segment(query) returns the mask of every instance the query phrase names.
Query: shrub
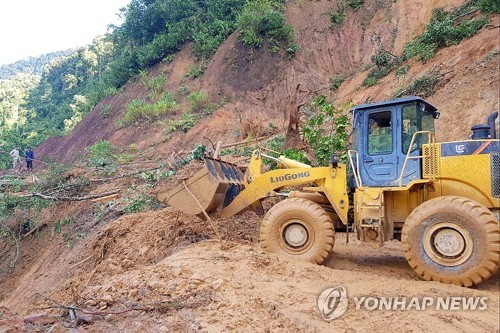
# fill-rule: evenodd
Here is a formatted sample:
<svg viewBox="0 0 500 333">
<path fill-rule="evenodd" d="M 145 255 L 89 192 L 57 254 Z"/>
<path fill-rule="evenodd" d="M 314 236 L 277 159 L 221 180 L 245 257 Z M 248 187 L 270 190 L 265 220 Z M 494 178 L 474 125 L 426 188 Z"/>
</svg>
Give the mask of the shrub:
<svg viewBox="0 0 500 333">
<path fill-rule="evenodd" d="M 175 56 L 174 54 L 170 54 L 166 56 L 163 60 L 163 61 L 167 63 L 171 63 L 174 60 Z"/>
<path fill-rule="evenodd" d="M 371 56 L 371 61 L 375 64 L 375 68 L 370 71 L 365 79 L 362 84 L 364 86 L 372 86 L 378 83 L 378 80 L 384 77 L 393 69 L 398 66 L 401 60 L 399 57 L 394 57 L 388 52 L 383 49 L 379 49 L 375 54 Z"/>
<path fill-rule="evenodd" d="M 175 171 L 171 170 L 161 171 L 163 170 L 158 169 L 155 171 L 146 171 L 141 173 L 140 176 L 144 181 L 152 182 L 156 182 L 170 177 L 174 175 L 175 175 Z"/>
<path fill-rule="evenodd" d="M 343 2 L 339 2 L 337 5 L 337 10 L 333 12 L 330 14 L 330 18 L 332 26 L 341 26 L 343 23 L 345 19 L 345 6 Z"/>
<path fill-rule="evenodd" d="M 127 214 L 137 213 L 145 210 L 150 209 L 158 208 L 160 205 L 159 201 L 153 196 L 147 195 L 137 194 L 133 199 L 126 198 L 125 201 L 129 203 L 124 209 L 124 213 Z"/>
<path fill-rule="evenodd" d="M 100 111 L 103 118 L 108 118 L 111 114 L 112 109 L 110 104 L 107 104 L 102 106 Z"/>
<path fill-rule="evenodd" d="M 345 80 L 344 76 L 337 76 L 330 79 L 330 90 L 334 91 L 338 90 L 340 86 L 344 81 Z"/>
<path fill-rule="evenodd" d="M 364 1 L 365 0 L 350 0 L 348 3 L 349 6 L 355 10 L 358 10 L 363 5 Z"/>
<path fill-rule="evenodd" d="M 91 165 L 96 166 L 100 166 L 101 167 L 113 164 L 116 158 L 113 152 L 115 148 L 110 142 L 106 140 L 96 142 L 93 146 L 85 149 L 88 151 L 88 159 Z"/>
<path fill-rule="evenodd" d="M 395 75 L 396 77 L 400 77 L 404 76 L 408 73 L 410 66 L 411 65 L 406 65 L 399 68 L 395 71 Z"/>
<path fill-rule="evenodd" d="M 471 1 L 463 6 L 449 13 L 441 9 L 435 9 L 433 15 L 423 34 L 419 36 L 415 39 L 410 41 L 405 45 L 404 52 L 405 59 L 408 59 L 417 56 L 424 62 L 430 60 L 438 49 L 452 45 L 458 44 L 465 38 L 470 37 L 477 33 L 481 28 L 489 22 L 489 19 L 482 17 L 478 19 L 463 19 L 464 9 L 471 9 Z"/>
<path fill-rule="evenodd" d="M 169 120 L 167 124 L 167 127 L 165 131 L 166 134 L 169 134 L 178 130 L 182 130 L 185 133 L 195 125 L 199 119 L 199 117 L 189 112 L 184 112 L 179 120 Z"/>
<path fill-rule="evenodd" d="M 315 159 L 314 161 L 316 165 L 327 165 L 330 160 L 330 155 L 335 153 L 339 156 L 341 161 L 347 161 L 347 139 L 348 135 L 346 129 L 349 124 L 349 119 L 345 111 L 351 106 L 350 102 L 341 108 L 337 108 L 332 104 L 328 102 L 324 96 L 320 96 L 312 103 L 309 112 L 307 121 L 303 128 L 304 137 L 310 148 L 313 150 Z"/>
<path fill-rule="evenodd" d="M 175 97 L 172 95 L 170 91 L 166 91 L 163 95 L 153 106 L 152 115 L 150 118 L 158 118 L 164 113 L 175 108 L 177 104 Z"/>
<path fill-rule="evenodd" d="M 159 76 L 150 77 L 146 75 L 141 78 L 141 82 L 144 87 L 156 94 L 160 93 L 164 88 L 165 85 L 167 81 L 167 76 L 164 72 L 158 75 Z"/>
<path fill-rule="evenodd" d="M 187 99 L 191 102 L 193 111 L 197 112 L 201 110 L 207 103 L 207 96 L 208 96 L 207 92 L 203 91 L 197 91 L 199 92 L 194 92 L 188 95 Z"/>
<path fill-rule="evenodd" d="M 203 75 L 207 68 L 207 64 L 205 63 L 200 63 L 199 65 L 195 65 L 195 64 L 189 66 L 187 71 L 186 76 L 191 78 L 194 79 Z"/>
<path fill-rule="evenodd" d="M 422 97 L 428 97 L 432 95 L 436 86 L 439 81 L 439 77 L 436 75 L 429 74 L 418 78 L 405 88 L 401 89 L 392 96 L 396 98 L 408 96 L 418 95 Z"/>
<path fill-rule="evenodd" d="M 296 42 L 292 25 L 286 23 L 286 19 L 282 12 L 282 7 L 279 1 L 273 0 L 258 0 L 249 2 L 248 1 L 238 19 L 238 25 L 240 29 L 239 38 L 243 45 L 249 48 L 258 48 L 266 45 L 271 52 L 277 52 L 283 47 L 286 51 L 289 58 L 294 57 L 299 48 Z"/>
<path fill-rule="evenodd" d="M 482 12 L 487 13 L 500 13 L 500 2 L 497 0 L 482 0 L 479 5 L 480 8 Z"/>
<path fill-rule="evenodd" d="M 173 95 L 167 90 L 159 100 L 156 103 L 152 104 L 147 103 L 142 100 L 134 100 L 128 104 L 126 108 L 126 112 L 118 122 L 118 126 L 134 125 L 138 126 L 140 122 L 145 121 L 154 121 L 161 117 L 165 113 L 175 108 L 177 104 L 175 99 Z"/>
</svg>

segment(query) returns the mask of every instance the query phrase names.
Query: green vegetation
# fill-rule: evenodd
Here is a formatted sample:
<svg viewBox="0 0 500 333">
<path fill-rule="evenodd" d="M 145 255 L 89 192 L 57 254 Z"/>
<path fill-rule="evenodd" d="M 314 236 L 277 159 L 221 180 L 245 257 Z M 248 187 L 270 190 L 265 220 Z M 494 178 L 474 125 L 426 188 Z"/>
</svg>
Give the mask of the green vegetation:
<svg viewBox="0 0 500 333">
<path fill-rule="evenodd" d="M 247 2 L 242 12 L 238 18 L 238 25 L 240 29 L 239 38 L 246 47 L 253 48 L 259 48 L 266 45 L 270 51 L 275 53 L 279 52 L 281 48 L 285 49 L 289 58 L 293 58 L 300 47 L 296 42 L 292 26 L 286 23 L 286 20 L 283 14 L 283 1 L 275 0 L 256 0 Z"/>
<path fill-rule="evenodd" d="M 348 134 L 346 130 L 349 124 L 349 118 L 347 115 L 347 111 L 352 105 L 349 103 L 340 108 L 335 107 L 334 105 L 328 102 L 324 96 L 320 96 L 312 103 L 308 114 L 307 121 L 303 128 L 304 138 L 311 149 L 314 153 L 314 159 L 313 161 L 315 165 L 328 165 L 330 160 L 330 155 L 336 153 L 342 162 L 347 161 L 347 142 Z"/>
<path fill-rule="evenodd" d="M 283 12 L 285 0 L 133 0 L 119 13 L 124 21 L 120 27 L 111 27 L 109 35 L 96 37 L 89 45 L 70 51 L 58 52 L 0 67 L 0 145 L 4 151 L 10 151 L 15 145 L 36 147 L 48 137 L 68 134 L 80 120 L 106 97 L 117 93 L 130 78 L 138 77 L 150 92 L 149 101 L 134 101 L 129 107 L 126 114 L 119 122 L 120 126 L 135 125 L 142 121 L 154 121 L 175 107 L 175 99 L 163 90 L 168 78 L 163 72 L 153 78 L 146 74 L 149 67 L 162 61 L 169 62 L 185 43 L 191 43 L 197 65 L 189 69 L 187 75 L 192 78 L 203 75 L 206 65 L 219 46 L 230 34 L 239 29 L 239 38 L 243 45 L 251 49 L 265 47 L 273 52 L 284 52 L 292 58 L 299 49 L 294 36 L 293 28 L 287 23 Z M 472 0 L 466 2 L 463 6 L 450 12 L 437 10 L 424 33 L 406 45 L 404 59 L 416 56 L 425 61 L 431 58 L 439 48 L 458 43 L 463 39 L 473 35 L 487 23 L 488 19 L 478 15 L 479 9 L 483 13 L 499 13 L 499 0 Z M 337 4 L 337 10 L 330 14 L 333 27 L 343 25 L 347 10 L 358 10 L 364 3 L 360 0 L 346 0 Z M 377 66 L 364 84 L 373 85 L 395 66 Z M 0 168 L 9 168 L 10 158 L 3 152 L 0 156 Z M 103 107 L 100 111 L 104 118 L 111 116 L 111 108 Z M 13 76 L 18 70 L 25 74 Z"/>
<path fill-rule="evenodd" d="M 55 222 L 53 229 L 53 234 L 63 234 L 61 235 L 66 247 L 71 248 L 74 242 L 82 239 L 85 237 L 85 233 L 83 231 L 81 226 L 74 227 L 75 221 L 70 218 L 63 218 L 65 219 L 60 219 Z"/>
<path fill-rule="evenodd" d="M 169 134 L 179 130 L 186 132 L 194 126 L 200 118 L 201 117 L 190 112 L 184 112 L 179 120 L 169 120 L 167 123 L 167 127 L 165 130 L 165 134 Z"/>
<path fill-rule="evenodd" d="M 283 150 L 283 146 L 285 141 L 284 135 L 278 135 L 266 142 L 265 147 L 271 150 L 265 153 L 269 155 L 277 158 L 281 155 L 286 157 L 297 161 L 302 163 L 311 164 L 311 162 L 305 152 L 306 151 L 289 148 Z M 264 165 L 268 165 L 272 168 L 277 168 L 277 162 L 267 159 L 263 159 Z"/>
<path fill-rule="evenodd" d="M 152 91 L 155 95 L 161 93 L 164 89 L 164 87 L 167 81 L 167 75 L 164 73 L 152 77 L 148 75 L 147 71 L 143 70 L 139 72 L 139 76 L 142 84 L 145 87 L 150 91 Z"/>
<path fill-rule="evenodd" d="M 203 75 L 207 68 L 207 64 L 204 62 L 201 63 L 197 65 L 195 64 L 189 66 L 186 75 L 188 77 L 194 79 Z"/>
<path fill-rule="evenodd" d="M 0 80 L 0 138 L 10 152 L 16 143 L 23 147 L 27 145 L 36 146 L 50 136 L 64 135 L 69 131 L 106 96 L 116 93 L 121 86 L 137 74 L 141 76 L 148 67 L 161 61 L 172 61 L 174 55 L 185 42 L 192 42 L 194 55 L 201 60 L 210 58 L 224 40 L 238 27 L 237 18 L 245 6 L 250 6 L 253 0 L 246 5 L 246 0 L 132 0 L 129 5 L 120 12 L 125 22 L 119 27 L 113 27 L 108 35 L 95 38 L 91 44 L 70 52 L 63 52 L 49 60 L 44 56 L 31 61 L 38 69 L 31 71 L 26 68 L 25 72 L 38 74 L 20 83 L 20 79 L 11 78 L 8 83 Z M 154 78 L 142 82 L 152 93 L 151 98 L 159 91 L 166 81 L 166 76 L 162 74 Z M 0 159 L 0 167 L 8 168 L 9 158 L 2 155 Z M 129 115 L 122 124 L 135 123 L 137 118 Z M 150 113 L 146 112 L 146 118 L 150 117 Z M 46 70 L 41 71 L 42 63 Z"/>
<path fill-rule="evenodd" d="M 441 8 L 435 9 L 432 17 L 423 34 L 405 44 L 404 55 L 400 57 L 392 55 L 383 49 L 379 49 L 370 59 L 376 65 L 368 74 L 363 82 L 362 86 L 372 86 L 394 69 L 398 68 L 395 73 L 397 77 L 404 76 L 409 70 L 408 64 L 399 68 L 400 63 L 413 57 L 417 57 L 425 63 L 433 57 L 438 49 L 452 45 L 459 44 L 463 39 L 474 35 L 490 21 L 487 17 L 471 18 L 480 8 L 485 14 L 494 10 L 495 3 L 490 0 L 471 0 L 448 13 Z M 410 87 L 412 91 L 422 91 L 422 88 L 427 94 L 429 90 L 422 87 L 432 86 L 430 79 L 423 77 L 423 82 L 415 82 L 415 87 Z"/>
<path fill-rule="evenodd" d="M 125 200 L 128 204 L 124 209 L 124 213 L 127 214 L 137 213 L 146 210 L 158 208 L 160 205 L 159 201 L 155 197 L 148 195 L 139 194 L 131 198 L 125 198 Z"/>
<path fill-rule="evenodd" d="M 102 106 L 100 111 L 103 118 L 108 118 L 111 114 L 112 109 L 110 104 L 107 104 Z"/>
<path fill-rule="evenodd" d="M 372 86 L 378 83 L 378 80 L 384 77 L 393 69 L 397 67 L 400 63 L 401 59 L 393 56 L 388 52 L 380 48 L 371 58 L 372 62 L 375 66 L 368 74 L 362 84 L 364 86 Z"/>
<path fill-rule="evenodd" d="M 338 90 L 341 84 L 345 81 L 345 77 L 343 76 L 337 76 L 330 79 L 330 90 L 334 91 Z"/>
<path fill-rule="evenodd" d="M 57 220 L 54 225 L 53 230 L 54 233 L 60 234 L 63 228 L 70 225 L 74 223 L 74 221 L 70 218 L 65 218 L 63 219 Z"/>
<path fill-rule="evenodd" d="M 394 98 L 397 98 L 405 96 L 409 96 L 418 95 L 422 97 L 428 97 L 432 95 L 436 86 L 439 81 L 439 75 L 428 74 L 418 78 L 406 87 L 399 90 L 395 93 L 393 95 Z"/>
<path fill-rule="evenodd" d="M 342 25 L 345 19 L 346 14 L 345 13 L 345 5 L 342 1 L 337 4 L 337 10 L 331 13 L 330 16 L 331 23 L 332 27 L 338 26 Z"/>
<path fill-rule="evenodd" d="M 404 56 L 406 59 L 417 57 L 424 62 L 430 60 L 439 49 L 447 46 L 459 44 L 463 39 L 474 35 L 490 21 L 487 17 L 473 18 L 468 18 L 470 14 L 479 9 L 479 5 L 488 7 L 489 1 L 481 1 L 474 0 L 467 2 L 462 6 L 448 13 L 442 9 L 435 9 L 432 18 L 423 34 L 412 40 L 405 45 Z"/>
<path fill-rule="evenodd" d="M 148 103 L 143 100 L 134 100 L 127 105 L 126 112 L 118 122 L 119 127 L 120 126 L 132 125 L 137 126 L 143 122 L 150 122 L 159 119 L 163 115 L 176 107 L 177 103 L 173 95 L 167 90 L 159 100 L 155 103 Z"/>
<path fill-rule="evenodd" d="M 404 77 L 408 72 L 410 68 L 410 65 L 406 65 L 399 67 L 395 72 L 395 76 L 398 77 Z"/>
<path fill-rule="evenodd" d="M 141 173 L 140 175 L 141 179 L 142 179 L 147 182 L 157 182 L 163 179 L 165 179 L 175 175 L 175 171 L 171 170 L 162 171 L 161 169 L 158 169 L 154 171 L 146 171 Z"/>
<path fill-rule="evenodd" d="M 103 167 L 111 165 L 115 162 L 116 158 L 113 152 L 116 148 L 107 140 L 103 140 L 97 142 L 92 146 L 86 149 L 88 153 L 88 160 L 90 164 L 96 167 Z"/>
<path fill-rule="evenodd" d="M 348 3 L 349 6 L 355 10 L 358 10 L 363 5 L 364 1 L 365 0 L 349 0 Z"/>
<path fill-rule="evenodd" d="M 45 66 L 49 64 L 54 60 L 58 58 L 64 57 L 74 52 L 73 50 L 67 50 L 63 51 L 58 51 L 45 54 L 35 57 L 28 57 L 27 59 L 23 59 L 10 64 L 4 65 L 0 65 L 0 80 L 8 80 L 20 74 L 25 74 L 29 75 L 40 76 L 44 70 Z"/>
<path fill-rule="evenodd" d="M 203 91 L 199 91 L 197 92 L 193 92 L 188 95 L 187 98 L 190 102 L 192 105 L 192 110 L 195 112 L 200 111 L 205 107 L 207 103 L 207 99 L 208 95 L 207 92 Z"/>
<path fill-rule="evenodd" d="M 78 177 L 68 180 L 64 173 L 67 168 L 65 165 L 48 165 L 47 173 L 41 178 L 39 183 L 28 183 L 24 182 L 20 183 L 14 182 L 7 183 L 2 185 L 2 194 L 0 197 L 0 237 L 4 238 L 13 238 L 14 241 L 39 226 L 41 222 L 40 213 L 43 209 L 51 206 L 53 201 L 42 199 L 41 197 L 33 195 L 19 195 L 18 192 L 33 193 L 42 193 L 48 195 L 69 196 L 73 196 L 80 192 L 84 186 L 89 184 L 88 180 Z M 65 224 L 61 220 L 58 227 L 56 223 L 56 231 L 61 229 Z M 10 227 L 6 226 L 8 220 Z"/>
<path fill-rule="evenodd" d="M 482 12 L 487 13 L 500 13 L 500 2 L 497 0 L 482 0 L 481 2 L 480 0 L 479 6 Z"/>
</svg>

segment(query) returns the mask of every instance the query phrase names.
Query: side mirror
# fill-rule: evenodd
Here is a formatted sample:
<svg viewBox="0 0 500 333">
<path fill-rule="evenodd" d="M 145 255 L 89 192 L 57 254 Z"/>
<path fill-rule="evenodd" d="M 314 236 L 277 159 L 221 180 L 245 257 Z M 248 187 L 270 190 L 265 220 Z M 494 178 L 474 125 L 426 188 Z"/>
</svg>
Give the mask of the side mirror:
<svg viewBox="0 0 500 333">
<path fill-rule="evenodd" d="M 434 113 L 433 111 L 433 118 L 435 119 L 439 119 L 440 115 L 440 112 L 435 111 Z"/>
</svg>

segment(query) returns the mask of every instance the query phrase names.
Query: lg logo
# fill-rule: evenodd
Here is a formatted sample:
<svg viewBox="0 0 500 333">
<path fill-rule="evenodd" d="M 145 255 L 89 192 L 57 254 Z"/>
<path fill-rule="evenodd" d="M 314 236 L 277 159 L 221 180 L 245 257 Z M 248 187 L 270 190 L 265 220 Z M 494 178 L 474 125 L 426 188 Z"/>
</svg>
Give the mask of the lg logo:
<svg viewBox="0 0 500 333">
<path fill-rule="evenodd" d="M 455 149 L 456 153 L 464 153 L 465 151 L 465 145 L 461 144 L 459 145 L 455 145 Z"/>
</svg>

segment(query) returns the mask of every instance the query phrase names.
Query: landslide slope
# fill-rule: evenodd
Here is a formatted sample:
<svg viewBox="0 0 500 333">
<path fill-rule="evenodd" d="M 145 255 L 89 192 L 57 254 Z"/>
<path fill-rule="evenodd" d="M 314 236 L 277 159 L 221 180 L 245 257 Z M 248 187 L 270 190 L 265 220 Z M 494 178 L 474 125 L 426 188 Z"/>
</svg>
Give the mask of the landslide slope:
<svg viewBox="0 0 500 333">
<path fill-rule="evenodd" d="M 428 100 L 440 109 L 442 117 L 437 123 L 437 140 L 461 140 L 468 136 L 472 125 L 485 122 L 490 113 L 499 109 L 498 15 L 493 15 L 491 23 L 474 36 L 464 40 L 458 45 L 441 49 L 427 64 L 414 59 L 409 62 L 409 69 L 405 76 L 396 77 L 393 71 L 373 87 L 363 87 L 362 83 L 372 65 L 370 58 L 381 48 L 395 55 L 401 55 L 405 44 L 425 30 L 434 9 L 439 7 L 450 10 L 465 3 L 458 0 L 434 0 L 424 3 L 414 0 L 388 1 L 368 0 L 356 11 L 346 5 L 345 21 L 341 26 L 332 28 L 330 14 L 337 10 L 337 1 L 287 1 L 286 18 L 294 26 L 297 41 L 301 47 L 295 58 L 289 61 L 285 55 L 270 53 L 265 47 L 251 52 L 240 44 L 237 31 L 225 41 L 210 61 L 204 75 L 194 79 L 186 75 L 190 66 L 196 63 L 189 46 L 185 45 L 171 63 L 161 63 L 152 68 L 148 74 L 151 78 L 162 73 L 169 77 L 164 88 L 177 96 L 178 107 L 158 122 L 119 127 L 117 123 L 133 100 L 146 100 L 149 93 L 138 78 L 128 83 L 121 92 L 102 101 L 74 130 L 70 136 L 49 139 L 38 150 L 38 155 L 61 161 L 73 162 L 98 140 L 108 140 L 118 147 L 125 148 L 132 144 L 141 149 L 166 152 L 180 148 L 191 149 L 200 144 L 209 144 L 207 138 L 229 142 L 285 128 L 290 110 L 298 104 L 310 101 L 318 94 L 333 97 L 338 103 L 350 100 L 357 104 L 387 100 L 399 89 L 406 87 L 416 79 L 431 71 L 443 74 Z M 214 112 L 200 120 L 186 133 L 178 131 L 166 136 L 165 131 L 169 120 L 178 120 L 190 105 L 183 91 L 207 92 L 207 101 L 216 106 Z M 347 79 L 335 93 L 330 90 L 330 79 L 341 75 Z"/>
</svg>

